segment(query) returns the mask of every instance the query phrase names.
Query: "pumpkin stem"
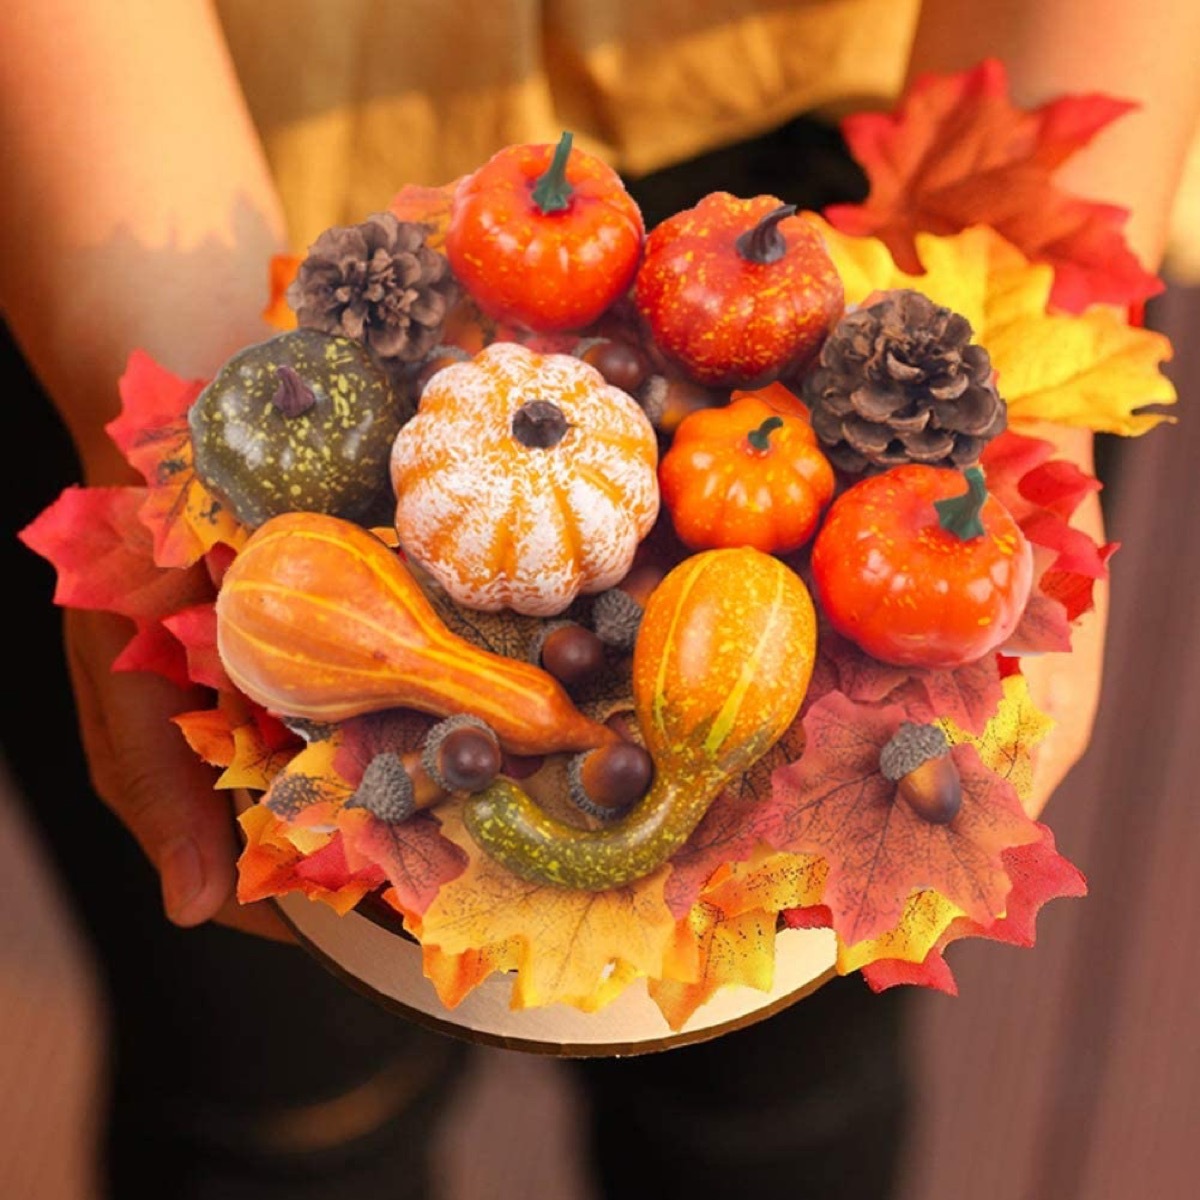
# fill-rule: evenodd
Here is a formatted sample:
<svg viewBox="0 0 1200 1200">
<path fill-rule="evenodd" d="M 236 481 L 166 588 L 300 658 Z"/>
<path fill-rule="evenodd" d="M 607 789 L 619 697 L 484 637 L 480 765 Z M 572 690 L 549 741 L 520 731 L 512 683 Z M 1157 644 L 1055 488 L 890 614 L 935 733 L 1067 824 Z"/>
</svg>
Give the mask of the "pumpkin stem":
<svg viewBox="0 0 1200 1200">
<path fill-rule="evenodd" d="M 551 163 L 543 175 L 539 177 L 533 190 L 532 197 L 535 204 L 542 213 L 551 213 L 569 208 L 574 190 L 566 178 L 566 167 L 572 145 L 573 136 L 569 131 L 564 131 L 554 153 Z"/>
<path fill-rule="evenodd" d="M 778 228 L 779 223 L 797 211 L 796 204 L 782 205 L 761 219 L 754 228 L 740 235 L 735 244 L 737 252 L 744 260 L 761 265 L 771 264 L 783 258 L 787 249 L 786 241 Z"/>
<path fill-rule="evenodd" d="M 944 530 L 965 541 L 981 536 L 985 533 L 980 514 L 988 495 L 982 470 L 976 466 L 967 469 L 964 473 L 968 488 L 967 493 L 935 502 L 939 523 Z"/>
<path fill-rule="evenodd" d="M 747 435 L 749 443 L 754 450 L 761 452 L 767 452 L 770 448 L 770 434 L 784 424 L 783 419 L 776 415 L 768 418 L 757 428 Z"/>
<path fill-rule="evenodd" d="M 282 365 L 277 368 L 278 387 L 272 398 L 272 404 L 284 417 L 291 418 L 301 415 L 313 407 L 317 401 L 312 389 L 290 365 Z"/>
<path fill-rule="evenodd" d="M 529 448 L 547 449 L 556 446 L 568 432 L 569 425 L 561 409 L 550 401 L 534 400 L 526 403 L 517 410 L 512 419 L 512 432 L 517 441 Z"/>
</svg>

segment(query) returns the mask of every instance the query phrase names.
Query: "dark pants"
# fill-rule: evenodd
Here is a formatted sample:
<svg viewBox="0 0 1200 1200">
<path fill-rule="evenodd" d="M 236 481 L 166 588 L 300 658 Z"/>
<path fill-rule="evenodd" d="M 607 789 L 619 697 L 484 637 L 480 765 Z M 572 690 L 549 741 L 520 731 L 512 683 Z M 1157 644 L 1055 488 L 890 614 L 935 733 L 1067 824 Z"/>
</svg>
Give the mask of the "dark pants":
<svg viewBox="0 0 1200 1200">
<path fill-rule="evenodd" d="M 9 341 L 1 364 L 6 414 L 18 427 L 11 442 L 9 529 L 4 545 L 10 655 L 19 656 L 6 696 L 5 753 L 98 957 L 110 1003 L 111 1085 L 107 1100 L 106 1182 L 116 1200 L 150 1196 L 182 1200 L 316 1200 L 418 1197 L 427 1194 L 425 1147 L 465 1062 L 466 1045 L 407 1024 L 357 996 L 296 949 L 259 942 L 217 927 L 180 932 L 162 918 L 156 880 L 134 843 L 91 792 L 76 736 L 50 568 L 11 537 L 78 475 L 70 445 Z M 886 1200 L 902 1127 L 904 1073 L 899 1050 L 902 1000 L 872 997 L 858 978 L 838 982 L 759 1026 L 704 1045 L 640 1058 L 576 1064 L 591 1109 L 596 1173 L 612 1197 L 773 1195 Z M 796 122 L 776 134 L 630 184 L 650 224 L 717 188 L 745 196 L 767 191 L 807 209 L 852 197 L 862 184 L 833 133 L 809 122 Z"/>
</svg>

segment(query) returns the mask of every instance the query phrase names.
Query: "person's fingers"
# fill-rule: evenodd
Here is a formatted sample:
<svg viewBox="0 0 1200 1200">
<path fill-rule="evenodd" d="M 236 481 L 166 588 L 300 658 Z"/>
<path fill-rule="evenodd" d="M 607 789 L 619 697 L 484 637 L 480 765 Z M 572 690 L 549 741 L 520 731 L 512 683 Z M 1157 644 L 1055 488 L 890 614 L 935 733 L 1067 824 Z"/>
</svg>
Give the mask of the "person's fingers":
<svg viewBox="0 0 1200 1200">
<path fill-rule="evenodd" d="M 215 923 L 247 934 L 294 945 L 297 940 L 289 927 L 269 901 L 263 901 L 241 906 L 235 898 L 230 898 L 212 918 Z"/>
<path fill-rule="evenodd" d="M 164 679 L 144 672 L 114 673 L 110 666 L 131 635 L 129 622 L 112 614 L 70 609 L 66 615 L 68 662 L 76 695 L 82 737 L 96 791 L 133 834 L 160 874 L 164 907 L 170 920 L 182 926 L 194 926 L 214 917 L 233 899 L 237 848 L 229 800 L 213 791 L 215 773 L 195 757 L 169 718 L 205 703 L 203 693 L 185 692 Z"/>
</svg>

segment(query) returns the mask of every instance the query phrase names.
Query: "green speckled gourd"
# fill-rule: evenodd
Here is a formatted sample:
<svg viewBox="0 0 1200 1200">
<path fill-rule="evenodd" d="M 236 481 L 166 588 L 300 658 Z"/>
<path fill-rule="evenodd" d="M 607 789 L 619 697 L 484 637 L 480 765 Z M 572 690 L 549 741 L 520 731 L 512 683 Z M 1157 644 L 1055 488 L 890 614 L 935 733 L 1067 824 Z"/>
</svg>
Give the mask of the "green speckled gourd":
<svg viewBox="0 0 1200 1200">
<path fill-rule="evenodd" d="M 590 891 L 619 887 L 651 873 L 681 848 L 722 789 L 764 755 L 792 724 L 807 690 L 815 655 L 815 611 L 801 578 L 778 559 L 748 547 L 710 551 L 691 557 L 672 570 L 649 598 L 635 647 L 633 667 L 634 702 L 639 727 L 656 769 L 651 789 L 626 818 L 595 832 L 572 827 L 545 814 L 515 782 L 501 778 L 466 802 L 466 826 L 482 848 L 516 874 L 531 881 Z"/>
<path fill-rule="evenodd" d="M 313 330 L 296 330 L 251 346 L 228 360 L 188 411 L 195 467 L 199 479 L 231 509 L 238 520 L 252 529 L 285 512 L 310 511 L 364 523 L 389 512 L 391 497 L 388 467 L 391 445 L 407 413 L 386 374 L 358 341 Z"/>
</svg>

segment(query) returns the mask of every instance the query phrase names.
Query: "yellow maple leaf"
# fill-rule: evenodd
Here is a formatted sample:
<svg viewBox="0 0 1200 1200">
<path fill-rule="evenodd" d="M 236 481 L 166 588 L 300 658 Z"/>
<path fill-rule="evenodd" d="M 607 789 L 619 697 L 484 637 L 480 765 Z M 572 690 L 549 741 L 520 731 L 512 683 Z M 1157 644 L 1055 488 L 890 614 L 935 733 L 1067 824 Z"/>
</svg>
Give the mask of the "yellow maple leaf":
<svg viewBox="0 0 1200 1200">
<path fill-rule="evenodd" d="M 820 855 L 777 852 L 761 846 L 748 861 L 727 864 L 715 871 L 702 890 L 701 897 L 705 902 L 716 907 L 729 918 L 757 909 L 776 913 L 786 909 L 812 906 L 820 903 L 828 870 L 827 862 Z"/>
<path fill-rule="evenodd" d="M 875 239 L 846 236 L 812 215 L 844 282 L 847 305 L 860 304 L 874 292 L 908 287 L 965 316 L 972 326 L 975 340 L 988 350 L 1013 424 L 1047 421 L 1125 435 L 1140 434 L 1169 418 L 1160 413 L 1139 411 L 1149 405 L 1174 403 L 1175 388 L 1158 368 L 1172 356 L 1170 340 L 1157 333 L 1130 326 L 1119 312 L 1097 304 L 1076 315 L 1046 312 L 1054 277 L 1052 267 L 1030 263 L 1022 253 L 989 227 L 974 227 L 950 237 L 916 234 L 916 246 L 926 274 L 910 275 L 897 268 L 884 244 Z"/>
<path fill-rule="evenodd" d="M 648 981 L 648 991 L 672 1029 L 678 1031 L 702 1004 L 706 1003 L 722 986 L 741 985 L 768 992 L 773 984 L 776 917 L 774 912 L 751 910 L 729 917 L 715 906 L 701 901 L 694 906 L 681 926 L 697 947 L 699 968 L 693 981 L 680 981 L 668 978 L 653 978 Z"/>
<path fill-rule="evenodd" d="M 878 959 L 898 959 L 911 962 L 922 962 L 954 919 L 965 914 L 960 908 L 934 890 L 927 889 L 913 892 L 907 900 L 901 919 L 897 927 L 878 936 L 850 946 L 838 941 L 837 969 L 839 974 L 849 974 Z"/>
<path fill-rule="evenodd" d="M 1006 677 L 1002 682 L 1003 695 L 995 713 L 988 722 L 981 735 L 972 735 L 945 718 L 938 722 L 952 745 L 969 743 L 975 747 L 984 766 L 1012 784 L 1024 804 L 1032 794 L 1035 747 L 1054 728 L 1054 720 L 1034 706 L 1025 677 L 1018 674 Z"/>
<path fill-rule="evenodd" d="M 676 926 L 662 895 L 669 866 L 627 887 L 596 893 L 540 885 L 518 878 L 480 850 L 463 824 L 460 804 L 448 803 L 438 809 L 443 836 L 466 851 L 470 864 L 462 874 L 443 885 L 414 928 L 423 944 L 446 956 L 477 955 L 498 947 L 501 960 L 511 962 L 510 944 L 519 946 L 513 982 L 512 1003 L 515 1009 L 561 1002 L 591 1008 L 614 997 L 633 977 L 661 975 L 665 953 Z M 439 978 L 454 974 L 455 966 L 438 961 Z M 491 962 L 486 955 L 469 978 L 481 983 L 475 976 Z"/>
</svg>

